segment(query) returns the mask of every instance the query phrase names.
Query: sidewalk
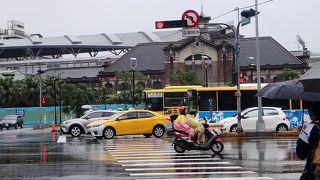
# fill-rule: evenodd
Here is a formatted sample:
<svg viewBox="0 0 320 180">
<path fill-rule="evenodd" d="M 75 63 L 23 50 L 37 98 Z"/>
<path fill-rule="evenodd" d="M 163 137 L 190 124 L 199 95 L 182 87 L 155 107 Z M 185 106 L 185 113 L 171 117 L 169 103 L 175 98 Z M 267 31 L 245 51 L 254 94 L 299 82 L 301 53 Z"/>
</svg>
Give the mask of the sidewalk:
<svg viewBox="0 0 320 180">
<path fill-rule="evenodd" d="M 298 132 L 296 131 L 290 131 L 286 132 L 248 132 L 230 133 L 225 133 L 221 136 L 224 138 L 247 138 L 251 137 L 260 138 L 298 138 Z"/>
</svg>

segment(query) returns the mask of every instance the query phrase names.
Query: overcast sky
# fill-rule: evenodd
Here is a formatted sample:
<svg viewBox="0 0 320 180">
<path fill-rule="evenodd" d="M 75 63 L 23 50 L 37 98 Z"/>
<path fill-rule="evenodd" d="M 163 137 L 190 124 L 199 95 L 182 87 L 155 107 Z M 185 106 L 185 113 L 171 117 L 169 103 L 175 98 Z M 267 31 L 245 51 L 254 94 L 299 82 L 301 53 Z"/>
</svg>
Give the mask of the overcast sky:
<svg viewBox="0 0 320 180">
<path fill-rule="evenodd" d="M 156 20 L 170 20 L 181 19 L 181 15 L 185 10 L 192 9 L 200 13 L 201 4 L 201 0 L 5 0 L 1 2 L 0 13 L 0 28 L 6 28 L 8 20 L 18 20 L 24 22 L 27 33 L 39 33 L 45 36 L 80 35 L 84 35 L 106 33 L 116 33 L 146 31 L 156 31 L 154 25 Z M 289 50 L 298 50 L 298 45 L 295 35 L 299 35 L 306 43 L 307 48 L 313 52 L 320 52 L 320 0 L 272 0 L 274 1 L 259 5 L 259 32 L 260 36 L 271 36 L 282 45 Z M 255 0 L 203 0 L 204 14 L 213 18 L 232 10 L 236 7 L 243 7 L 254 5 Z M 255 31 L 254 18 L 252 23 L 246 26 L 240 28 L 240 33 L 248 37 L 255 37 Z M 237 14 L 235 10 L 234 12 L 213 20 L 211 22 L 227 23 L 233 20 L 237 22 Z M 268 0 L 260 0 L 257 2 L 261 3 Z"/>
</svg>

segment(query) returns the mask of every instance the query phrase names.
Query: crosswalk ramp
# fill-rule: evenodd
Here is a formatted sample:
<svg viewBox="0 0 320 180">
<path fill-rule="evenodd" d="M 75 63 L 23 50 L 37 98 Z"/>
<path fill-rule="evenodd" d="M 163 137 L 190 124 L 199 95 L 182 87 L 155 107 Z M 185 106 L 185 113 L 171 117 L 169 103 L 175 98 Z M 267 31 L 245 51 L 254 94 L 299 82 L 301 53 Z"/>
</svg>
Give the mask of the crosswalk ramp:
<svg viewBox="0 0 320 180">
<path fill-rule="evenodd" d="M 267 177 L 258 177 L 257 173 L 233 164 L 218 157 L 212 157 L 212 155 L 203 153 L 199 151 L 192 151 L 181 154 L 174 151 L 173 147 L 168 141 L 159 139 L 151 139 L 140 141 L 134 138 L 131 143 L 129 140 L 123 141 L 108 141 L 104 143 L 104 147 L 107 152 L 111 154 L 114 159 L 119 163 L 129 175 L 135 179 L 173 179 L 204 179 L 239 180 L 267 180 L 273 178 Z"/>
</svg>

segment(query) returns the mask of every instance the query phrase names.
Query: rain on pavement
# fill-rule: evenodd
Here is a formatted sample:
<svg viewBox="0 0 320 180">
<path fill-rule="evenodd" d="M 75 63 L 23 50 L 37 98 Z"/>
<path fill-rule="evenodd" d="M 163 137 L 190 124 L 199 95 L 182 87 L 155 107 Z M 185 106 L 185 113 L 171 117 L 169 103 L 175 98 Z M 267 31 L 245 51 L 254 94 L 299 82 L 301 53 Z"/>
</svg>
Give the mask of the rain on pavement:
<svg viewBox="0 0 320 180">
<path fill-rule="evenodd" d="M 296 139 L 290 138 L 275 139 L 239 138 L 223 138 L 224 149 L 221 155 L 213 155 L 211 151 L 191 151 L 181 154 L 176 153 L 171 145 L 172 141 L 172 137 L 164 137 L 160 139 L 152 138 L 145 138 L 142 136 L 129 136 L 117 137 L 112 140 L 96 140 L 87 135 L 82 136 L 78 138 L 73 138 L 69 135 L 60 135 L 60 133 L 51 133 L 50 129 L 38 130 L 33 130 L 29 128 L 14 130 L 6 130 L 0 131 L 0 174 L 3 179 L 119 179 L 222 179 L 255 179 L 259 180 L 266 179 L 299 179 L 300 174 L 303 169 L 305 162 L 297 159 L 295 153 Z"/>
</svg>

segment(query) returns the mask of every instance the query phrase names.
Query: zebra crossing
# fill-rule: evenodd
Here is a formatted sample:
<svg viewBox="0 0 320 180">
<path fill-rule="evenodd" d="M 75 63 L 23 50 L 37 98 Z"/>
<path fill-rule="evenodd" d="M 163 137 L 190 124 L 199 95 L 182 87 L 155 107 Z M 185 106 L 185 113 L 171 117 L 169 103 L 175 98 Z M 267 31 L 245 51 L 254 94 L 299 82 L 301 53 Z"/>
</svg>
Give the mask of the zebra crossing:
<svg viewBox="0 0 320 180">
<path fill-rule="evenodd" d="M 124 169 L 132 178 L 140 180 L 147 179 L 172 179 L 170 180 L 179 179 L 211 179 L 232 180 L 267 180 L 273 178 L 267 177 L 258 177 L 257 173 L 233 164 L 218 157 L 212 157 L 211 152 L 206 154 L 199 151 L 192 151 L 181 154 L 175 152 L 170 142 L 165 139 L 157 139 L 151 138 L 138 140 L 136 137 L 135 139 L 129 139 L 113 141 L 111 140 L 104 141 L 104 148 Z"/>
</svg>

